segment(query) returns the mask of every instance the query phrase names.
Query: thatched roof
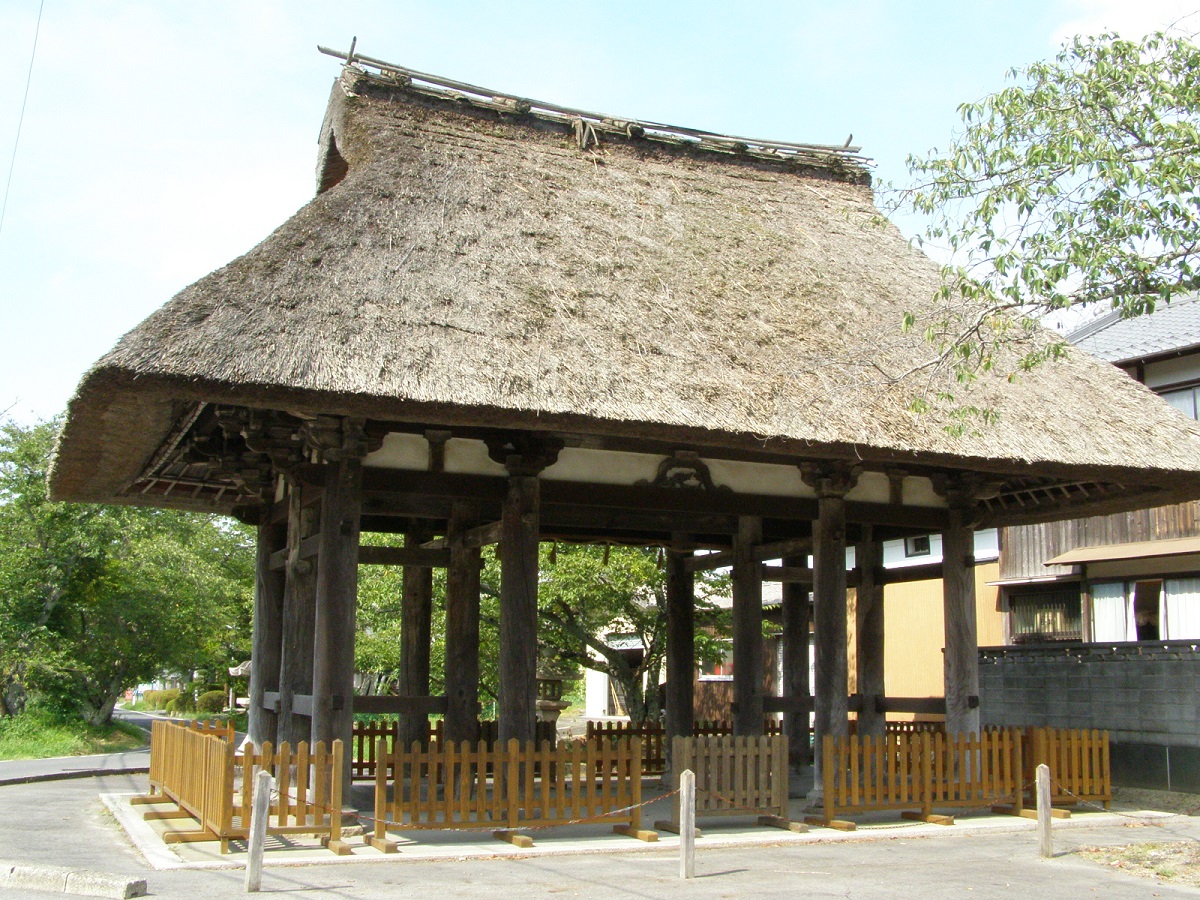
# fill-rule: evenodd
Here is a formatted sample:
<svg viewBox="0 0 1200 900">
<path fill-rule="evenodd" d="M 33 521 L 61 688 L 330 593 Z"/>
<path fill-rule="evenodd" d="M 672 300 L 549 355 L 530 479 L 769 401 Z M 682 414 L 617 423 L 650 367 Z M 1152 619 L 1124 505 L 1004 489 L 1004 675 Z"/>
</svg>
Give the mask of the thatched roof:
<svg viewBox="0 0 1200 900">
<path fill-rule="evenodd" d="M 919 329 L 901 334 L 902 315 L 931 311 L 940 271 L 877 214 L 865 169 L 849 150 L 713 140 L 610 121 L 545 115 L 519 101 L 435 90 L 395 74 L 370 75 L 351 65 L 334 86 L 323 131 L 318 195 L 253 250 L 187 288 L 127 335 L 86 374 L 72 402 L 52 478 L 54 495 L 65 499 L 114 500 L 138 476 L 194 400 L 445 425 L 464 424 L 662 439 L 697 446 L 769 450 L 796 456 L 916 462 L 1010 474 L 1157 484 L 1200 495 L 1200 431 L 1111 365 L 1079 353 L 1010 382 L 986 376 L 968 387 L 919 375 L 893 380 L 931 356 Z M 952 433 L 950 411 L 914 415 L 907 406 L 914 393 L 950 386 L 961 405 L 994 408 L 999 423 Z"/>
</svg>

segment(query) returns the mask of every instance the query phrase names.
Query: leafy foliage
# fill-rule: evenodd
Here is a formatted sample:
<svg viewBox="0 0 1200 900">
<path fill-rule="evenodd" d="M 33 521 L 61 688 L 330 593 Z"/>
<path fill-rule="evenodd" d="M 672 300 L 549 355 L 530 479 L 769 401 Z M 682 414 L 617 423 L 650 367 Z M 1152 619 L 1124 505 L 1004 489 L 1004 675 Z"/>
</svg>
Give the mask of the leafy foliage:
<svg viewBox="0 0 1200 900">
<path fill-rule="evenodd" d="M 219 669 L 247 653 L 253 580 L 252 538 L 242 525 L 205 516 L 139 508 L 55 503 L 48 498 L 45 476 L 58 423 L 52 422 L 25 428 L 10 422 L 0 426 L 0 685 L 4 702 L 0 712 L 16 712 L 26 691 L 36 692 L 48 702 L 78 712 L 95 725 L 108 721 L 119 693 L 166 670 Z"/>
<path fill-rule="evenodd" d="M 1189 39 L 1156 33 L 1136 43 L 1110 35 L 1075 39 L 1052 60 L 1009 72 L 1015 84 L 959 110 L 965 127 L 945 152 L 907 160 L 913 184 L 893 197 L 892 209 L 907 207 L 933 218 L 924 239 L 946 245 L 956 262 L 946 268 L 938 312 L 927 320 L 906 315 L 905 328 L 921 328 L 938 350 L 932 369 L 950 365 L 962 381 L 998 364 L 997 347 L 1017 347 L 1009 376 L 1065 352 L 1063 342 L 1046 338 L 1037 325 L 1043 314 L 1081 304 L 1105 304 L 1131 317 L 1150 311 L 1177 292 L 1196 289 L 1200 245 L 1200 50 Z"/>
</svg>

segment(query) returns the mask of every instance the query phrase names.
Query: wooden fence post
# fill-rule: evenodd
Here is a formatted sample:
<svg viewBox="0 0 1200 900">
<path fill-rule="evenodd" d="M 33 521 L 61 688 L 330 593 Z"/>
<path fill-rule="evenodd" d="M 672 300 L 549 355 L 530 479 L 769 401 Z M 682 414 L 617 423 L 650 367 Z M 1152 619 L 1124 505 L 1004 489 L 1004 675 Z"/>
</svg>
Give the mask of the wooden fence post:
<svg viewBox="0 0 1200 900">
<path fill-rule="evenodd" d="M 690 769 L 685 769 L 680 776 L 680 798 L 679 802 L 680 812 L 680 877 L 684 879 L 694 878 L 695 862 L 695 773 Z"/>
<path fill-rule="evenodd" d="M 253 807 L 250 817 L 248 857 L 246 868 L 245 885 L 245 892 L 257 892 L 261 890 L 261 879 L 264 848 L 270 809 L 271 796 L 274 786 L 274 780 L 268 770 L 259 770 L 255 779 Z"/>
<path fill-rule="evenodd" d="M 1053 853 L 1051 835 L 1051 800 L 1050 775 L 1049 768 L 1044 762 L 1036 767 L 1036 797 L 1040 855 L 1044 858 L 1053 858 Z"/>
</svg>

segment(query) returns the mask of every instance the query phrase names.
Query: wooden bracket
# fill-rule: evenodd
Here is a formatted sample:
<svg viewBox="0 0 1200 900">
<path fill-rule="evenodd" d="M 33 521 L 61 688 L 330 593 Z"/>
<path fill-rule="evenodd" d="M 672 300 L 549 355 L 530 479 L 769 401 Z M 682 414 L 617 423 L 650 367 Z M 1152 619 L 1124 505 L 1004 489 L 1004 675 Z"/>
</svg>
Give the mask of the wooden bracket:
<svg viewBox="0 0 1200 900">
<path fill-rule="evenodd" d="M 809 829 L 808 825 L 804 823 L 794 821 L 784 817 L 773 815 L 760 815 L 757 820 L 758 826 L 772 827 L 790 831 L 796 833 L 807 833 Z"/>
<path fill-rule="evenodd" d="M 507 842 L 519 848 L 528 848 L 533 846 L 533 841 L 531 837 L 510 829 L 501 829 L 493 832 L 493 837 L 499 840 Z"/>
<path fill-rule="evenodd" d="M 822 816 L 812 815 L 804 817 L 804 823 L 811 826 L 821 826 L 843 831 L 856 831 L 856 823 L 845 820 L 831 819 L 827 820 Z"/>
<path fill-rule="evenodd" d="M 628 836 L 646 842 L 658 842 L 658 835 L 657 831 L 637 828 L 632 825 L 626 824 L 618 824 L 613 826 L 613 833 Z"/>
<path fill-rule="evenodd" d="M 901 812 L 901 817 L 906 820 L 919 821 L 946 826 L 951 826 L 955 824 L 955 820 L 953 816 L 949 816 L 906 810 Z"/>
</svg>

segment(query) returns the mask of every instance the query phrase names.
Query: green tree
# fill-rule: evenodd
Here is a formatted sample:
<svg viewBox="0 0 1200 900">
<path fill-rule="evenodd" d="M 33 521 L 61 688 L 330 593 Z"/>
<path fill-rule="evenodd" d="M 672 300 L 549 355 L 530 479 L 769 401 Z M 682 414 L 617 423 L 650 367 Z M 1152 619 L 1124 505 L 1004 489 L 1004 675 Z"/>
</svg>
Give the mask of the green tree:
<svg viewBox="0 0 1200 900">
<path fill-rule="evenodd" d="M 582 667 L 604 672 L 622 688 L 631 717 L 637 720 L 658 715 L 657 691 L 645 691 L 645 684 L 656 686 L 663 663 L 666 637 L 665 578 L 657 549 L 542 544 L 540 551 L 539 609 L 539 653 L 541 667 L 576 676 Z M 402 576 L 400 567 L 363 567 L 359 577 L 359 612 L 356 666 L 367 677 L 371 690 L 385 688 L 394 682 L 399 667 Z M 485 704 L 497 698 L 498 684 L 500 566 L 490 547 L 484 551 L 481 578 L 480 644 L 480 697 Z M 710 596 L 728 590 L 728 578 L 701 572 L 697 577 L 697 606 L 707 627 L 696 630 L 697 656 L 704 661 L 720 657 L 729 628 L 724 616 L 707 601 Z M 435 694 L 444 688 L 444 572 L 435 569 L 431 662 L 431 688 Z"/>
<path fill-rule="evenodd" d="M 1003 364 L 1012 374 L 1063 352 L 1063 342 L 1046 339 L 1038 324 L 1045 313 L 1081 304 L 1103 304 L 1133 316 L 1150 311 L 1177 292 L 1195 290 L 1200 237 L 1200 50 L 1187 38 L 1156 33 L 1136 43 L 1111 35 L 1075 39 L 1052 60 L 1008 73 L 1014 84 L 979 101 L 959 107 L 964 126 L 946 151 L 908 159 L 912 185 L 892 195 L 892 209 L 907 207 L 933 218 L 923 238 L 948 247 L 954 263 L 946 267 L 937 311 L 927 318 L 906 315 L 905 327 L 922 329 L 938 350 L 929 367 L 951 365 L 962 381 L 1001 363 L 996 351 L 1007 346 Z"/>
<path fill-rule="evenodd" d="M 206 516 L 142 508 L 54 503 L 47 496 L 46 473 L 58 423 L 42 423 L 27 429 L 9 421 L 0 427 L 0 683 L 3 714 L 17 713 L 27 692 L 34 692 L 61 708 L 79 712 L 91 725 L 109 722 L 115 701 L 124 690 L 168 670 L 221 669 L 246 653 L 253 580 L 253 548 L 248 531 L 236 523 Z"/>
</svg>

